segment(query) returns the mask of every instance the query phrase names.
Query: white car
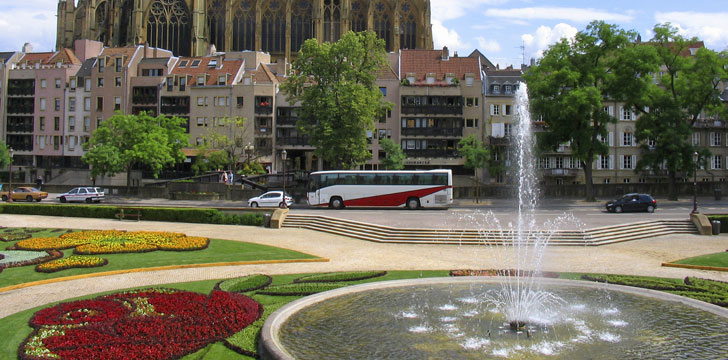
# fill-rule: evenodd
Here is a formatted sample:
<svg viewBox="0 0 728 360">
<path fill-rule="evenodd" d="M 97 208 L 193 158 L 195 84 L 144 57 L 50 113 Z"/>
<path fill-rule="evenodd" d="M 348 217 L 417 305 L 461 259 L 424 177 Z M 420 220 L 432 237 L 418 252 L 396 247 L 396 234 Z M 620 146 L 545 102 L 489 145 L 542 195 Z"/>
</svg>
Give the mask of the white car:
<svg viewBox="0 0 728 360">
<path fill-rule="evenodd" d="M 293 203 L 293 198 L 288 194 L 285 195 L 285 204 L 283 198 L 283 191 L 271 191 L 261 195 L 257 197 L 250 198 L 248 201 L 248 205 L 253 208 L 262 207 L 290 207 Z"/>
<path fill-rule="evenodd" d="M 104 198 L 105 194 L 100 188 L 94 187 L 77 187 L 65 193 L 60 194 L 56 197 L 61 203 L 72 202 L 84 202 L 88 203 L 97 202 L 95 203 L 101 202 Z"/>
</svg>

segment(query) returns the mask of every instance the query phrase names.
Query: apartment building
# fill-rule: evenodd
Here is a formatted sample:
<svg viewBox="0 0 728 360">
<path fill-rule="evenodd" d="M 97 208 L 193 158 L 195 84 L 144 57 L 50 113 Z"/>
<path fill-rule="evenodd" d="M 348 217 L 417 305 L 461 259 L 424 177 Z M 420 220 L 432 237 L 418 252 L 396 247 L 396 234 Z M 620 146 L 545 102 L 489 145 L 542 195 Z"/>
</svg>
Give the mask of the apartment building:
<svg viewBox="0 0 728 360">
<path fill-rule="evenodd" d="M 519 87 L 522 80 L 521 75 L 521 70 L 510 67 L 505 69 L 489 66 L 483 70 L 485 74 L 484 91 L 485 95 L 484 99 L 485 119 L 485 129 L 488 135 L 488 141 L 491 151 L 491 164 L 489 174 L 489 182 L 500 184 L 511 182 L 518 175 L 514 173 L 516 159 L 514 149 L 517 123 L 515 94 Z"/>
<path fill-rule="evenodd" d="M 483 130 L 483 78 L 479 59 L 471 57 L 451 57 L 446 47 L 441 50 L 403 50 L 400 54 L 401 83 L 399 104 L 400 112 L 400 142 L 407 157 L 405 163 L 408 167 L 425 169 L 432 168 L 452 168 L 456 174 L 472 174 L 472 170 L 463 169 L 464 160 L 457 152 L 458 143 L 462 138 L 473 135 L 483 142 L 485 134 Z"/>
<path fill-rule="evenodd" d="M 0 52 L 0 121 L 3 126 L 0 126 L 0 139 L 6 139 L 6 128 L 3 124 L 7 124 L 6 113 L 6 106 L 7 102 L 9 70 L 11 69 L 23 53 L 21 52 Z"/>
</svg>

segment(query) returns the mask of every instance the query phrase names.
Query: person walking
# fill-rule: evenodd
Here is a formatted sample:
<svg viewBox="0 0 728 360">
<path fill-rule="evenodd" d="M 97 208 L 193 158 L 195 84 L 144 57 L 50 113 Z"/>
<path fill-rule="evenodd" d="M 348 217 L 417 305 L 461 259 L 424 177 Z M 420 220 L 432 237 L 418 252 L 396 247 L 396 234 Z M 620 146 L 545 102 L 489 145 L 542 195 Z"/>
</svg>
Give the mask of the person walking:
<svg viewBox="0 0 728 360">
<path fill-rule="evenodd" d="M 39 174 L 36 179 L 36 187 L 39 191 L 41 189 L 43 182 L 43 180 L 41 176 Z"/>
<path fill-rule="evenodd" d="M 222 177 L 221 182 L 225 184 L 227 184 L 228 178 L 227 172 L 223 171 L 222 173 Z"/>
</svg>

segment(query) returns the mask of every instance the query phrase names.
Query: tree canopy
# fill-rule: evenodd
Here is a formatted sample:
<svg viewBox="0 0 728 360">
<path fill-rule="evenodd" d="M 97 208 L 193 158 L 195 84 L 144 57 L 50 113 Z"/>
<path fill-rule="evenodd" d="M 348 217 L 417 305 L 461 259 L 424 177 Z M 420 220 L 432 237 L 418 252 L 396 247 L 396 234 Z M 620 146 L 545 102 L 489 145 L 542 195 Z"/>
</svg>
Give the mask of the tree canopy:
<svg viewBox="0 0 728 360">
<path fill-rule="evenodd" d="M 0 168 L 6 168 L 10 163 L 9 153 L 9 149 L 5 142 L 4 143 L 1 139 L 0 142 Z"/>
<path fill-rule="evenodd" d="M 458 145 L 458 153 L 465 158 L 465 162 L 464 167 L 472 169 L 476 169 L 475 173 L 476 186 L 475 199 L 477 203 L 479 200 L 479 195 L 480 183 L 478 180 L 478 173 L 477 169 L 481 169 L 487 167 L 489 160 L 489 150 L 483 143 L 473 135 L 470 135 L 461 139 Z"/>
<path fill-rule="evenodd" d="M 379 160 L 380 166 L 387 170 L 400 170 L 404 168 L 404 161 L 407 157 L 403 151 L 400 145 L 395 143 L 389 138 L 379 139 L 379 143 L 382 149 L 386 154 L 384 159 L 380 158 Z"/>
<path fill-rule="evenodd" d="M 720 85 L 728 76 L 725 69 L 728 64 L 728 56 L 702 47 L 702 43 L 696 38 L 685 38 L 678 33 L 677 29 L 668 24 L 654 26 L 654 36 L 649 42 L 640 44 L 639 49 L 632 58 L 632 63 L 625 63 L 626 73 L 638 73 L 647 79 L 645 88 L 624 94 L 625 104 L 639 114 L 636 126 L 636 139 L 641 142 L 642 155 L 637 165 L 637 170 L 646 170 L 655 172 L 666 171 L 669 179 L 669 198 L 677 200 L 676 182 L 679 172 L 690 176 L 694 168 L 693 154 L 698 151 L 704 158 L 709 156 L 709 151 L 693 145 L 691 136 L 694 131 L 694 125 L 703 114 L 709 117 L 726 114 L 726 109 L 720 97 Z"/>
<path fill-rule="evenodd" d="M 300 102 L 298 129 L 309 137 L 310 144 L 315 147 L 315 154 L 334 167 L 343 169 L 355 167 L 371 158 L 367 138 L 367 131 L 373 130 L 375 119 L 392 105 L 382 101 L 383 95 L 375 82 L 377 73 L 386 63 L 385 43 L 372 32 L 347 33 L 335 43 L 324 42 L 320 43 L 315 39 L 310 39 L 304 42 L 297 59 L 293 62 L 291 74 L 282 87 L 290 103 Z"/>
<path fill-rule="evenodd" d="M 206 133 L 202 135 L 203 142 L 197 146 L 198 151 L 195 162 L 192 166 L 193 170 L 197 173 L 218 169 L 231 169 L 237 172 L 242 168 L 244 162 L 248 162 L 248 160 L 255 157 L 254 153 L 246 154 L 246 146 L 252 145 L 245 139 L 249 139 L 248 132 L 245 124 L 247 120 L 243 117 L 226 117 L 219 120 L 219 126 L 207 128 Z"/>
<path fill-rule="evenodd" d="M 106 175 L 113 175 L 123 172 L 127 172 L 127 186 L 130 186 L 130 173 L 134 166 L 141 165 L 152 171 L 155 177 L 166 167 L 173 165 L 184 160 L 184 155 L 181 150 L 189 142 L 183 126 L 185 120 L 177 117 L 168 118 L 162 115 L 155 117 L 142 113 L 138 115 L 123 115 L 119 113 L 102 122 L 92 135 L 88 142 L 83 145 L 85 151 L 82 160 L 91 166 L 91 176 Z"/>
<path fill-rule="evenodd" d="M 563 143 L 570 143 L 572 156 L 581 162 L 585 173 L 586 193 L 587 200 L 594 201 L 592 166 L 598 155 L 607 155 L 608 147 L 603 141 L 608 136 L 607 125 L 614 123 L 616 119 L 604 110 L 603 101 L 628 89 L 643 87 L 644 79 L 635 76 L 629 77 L 617 71 L 624 59 L 627 49 L 633 46 L 638 34 L 632 31 L 626 31 L 601 21 L 596 21 L 589 24 L 585 30 L 578 32 L 573 40 L 563 39 L 549 48 L 542 59 L 523 76 L 528 85 L 532 111 L 543 119 L 547 126 L 547 131 L 539 137 L 540 146 L 554 149 Z"/>
</svg>

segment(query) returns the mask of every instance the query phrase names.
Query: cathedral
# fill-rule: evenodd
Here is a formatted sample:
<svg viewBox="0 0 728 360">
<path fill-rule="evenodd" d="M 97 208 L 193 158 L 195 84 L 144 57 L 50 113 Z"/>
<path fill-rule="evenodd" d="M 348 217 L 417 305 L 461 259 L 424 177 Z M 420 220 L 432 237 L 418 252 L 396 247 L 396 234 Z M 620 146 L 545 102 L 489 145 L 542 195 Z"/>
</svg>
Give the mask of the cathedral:
<svg viewBox="0 0 728 360">
<path fill-rule="evenodd" d="M 57 22 L 57 49 L 71 48 L 75 39 L 90 39 L 99 41 L 110 48 L 145 43 L 151 46 L 171 50 L 176 56 L 202 56 L 212 44 L 217 51 L 241 51 L 250 50 L 268 52 L 274 58 L 295 56 L 305 40 L 311 38 L 332 42 L 338 40 L 344 32 L 371 30 L 386 42 L 387 51 L 397 51 L 401 49 L 433 49 L 433 43 L 430 19 L 430 0 L 59 0 Z"/>
</svg>

